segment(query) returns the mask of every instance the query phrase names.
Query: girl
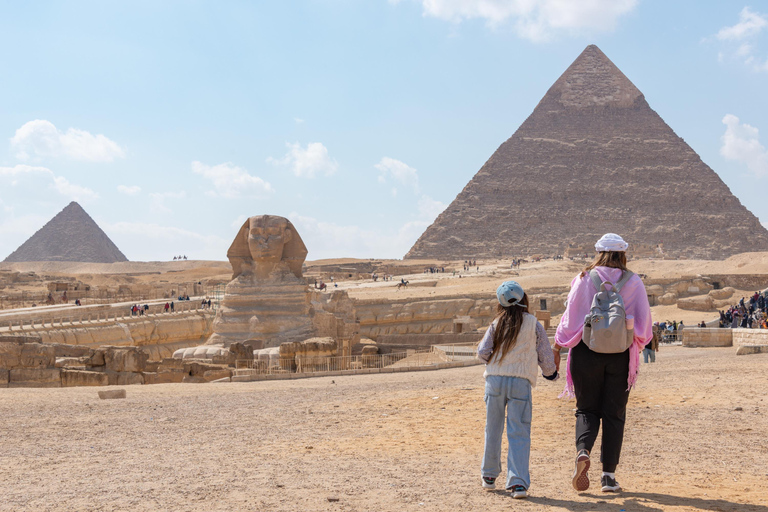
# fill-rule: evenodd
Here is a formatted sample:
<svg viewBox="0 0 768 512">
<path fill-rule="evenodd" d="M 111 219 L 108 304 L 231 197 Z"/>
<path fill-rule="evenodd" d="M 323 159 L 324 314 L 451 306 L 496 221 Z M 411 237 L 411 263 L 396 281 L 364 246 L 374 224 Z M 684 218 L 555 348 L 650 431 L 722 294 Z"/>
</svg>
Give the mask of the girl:
<svg viewBox="0 0 768 512">
<path fill-rule="evenodd" d="M 478 358 L 486 363 L 485 380 L 486 423 L 484 456 L 482 463 L 482 486 L 487 489 L 494 489 L 496 479 L 501 471 L 501 444 L 506 410 L 508 448 L 506 489 L 512 491 L 514 498 L 525 498 L 530 484 L 529 466 L 531 419 L 531 389 L 536 383 L 538 363 L 546 379 L 555 380 L 558 376 L 553 354 L 545 329 L 528 310 L 528 298 L 521 286 L 515 281 L 506 281 L 497 288 L 498 307 L 496 317 L 485 333 L 478 347 Z"/>
<path fill-rule="evenodd" d="M 567 305 L 556 332 L 554 354 L 556 364 L 559 368 L 561 347 L 570 349 L 567 363 L 565 395 L 576 397 L 576 462 L 571 484 L 578 491 L 586 491 L 590 484 L 587 472 L 590 466 L 590 456 L 602 421 L 601 461 L 602 465 L 601 490 L 605 492 L 617 492 L 622 489 L 614 476 L 622 447 L 629 390 L 635 383 L 639 366 L 639 352 L 653 338 L 650 307 L 643 281 L 635 274 L 628 274 L 626 252 L 628 245 L 619 235 L 607 233 L 595 245 L 597 253 L 595 260 L 573 279 L 567 301 Z M 594 269 L 601 282 L 617 283 L 628 278 L 620 291 L 627 319 L 633 318 L 634 337 L 631 346 L 622 353 L 599 353 L 590 349 L 582 338 L 585 319 L 590 310 L 593 298 L 598 290 L 589 274 Z"/>
</svg>

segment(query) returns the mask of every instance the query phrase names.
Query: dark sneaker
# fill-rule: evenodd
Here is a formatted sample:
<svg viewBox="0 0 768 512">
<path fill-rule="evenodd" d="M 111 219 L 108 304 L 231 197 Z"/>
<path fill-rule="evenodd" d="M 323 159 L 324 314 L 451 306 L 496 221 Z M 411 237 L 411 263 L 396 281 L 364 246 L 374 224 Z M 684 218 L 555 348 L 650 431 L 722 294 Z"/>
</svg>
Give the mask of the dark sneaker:
<svg viewBox="0 0 768 512">
<path fill-rule="evenodd" d="M 496 478 L 488 477 L 482 477 L 482 487 L 486 489 L 495 489 L 496 485 L 495 484 Z"/>
<path fill-rule="evenodd" d="M 589 488 L 589 480 L 587 472 L 590 466 L 590 460 L 589 453 L 585 450 L 581 450 L 576 459 L 575 468 L 572 479 L 572 484 L 575 490 L 580 492 L 585 491 Z"/>
<path fill-rule="evenodd" d="M 615 478 L 606 475 L 602 475 L 601 481 L 602 489 L 601 487 L 602 492 L 619 492 L 622 490 L 620 485 Z"/>
<path fill-rule="evenodd" d="M 512 496 L 513 498 L 518 499 L 527 498 L 527 491 L 525 487 L 521 485 L 516 485 L 511 488 Z"/>
</svg>

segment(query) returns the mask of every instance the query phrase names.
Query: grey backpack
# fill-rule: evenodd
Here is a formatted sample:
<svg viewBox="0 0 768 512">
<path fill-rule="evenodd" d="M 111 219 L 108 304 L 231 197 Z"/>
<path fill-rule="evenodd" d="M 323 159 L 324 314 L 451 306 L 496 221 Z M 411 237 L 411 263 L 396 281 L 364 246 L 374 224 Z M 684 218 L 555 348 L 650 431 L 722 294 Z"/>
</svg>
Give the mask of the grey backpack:
<svg viewBox="0 0 768 512">
<path fill-rule="evenodd" d="M 615 285 L 609 281 L 602 282 L 597 272 L 593 269 L 588 273 L 598 291 L 593 299 L 590 311 L 585 318 L 583 335 L 582 339 L 592 351 L 600 353 L 620 353 L 626 351 L 631 345 L 633 341 L 633 329 L 627 329 L 626 322 L 626 313 L 620 291 L 626 283 L 634 274 L 630 271 L 625 271 L 620 279 Z M 610 285 L 610 289 L 606 289 L 606 285 Z"/>
</svg>

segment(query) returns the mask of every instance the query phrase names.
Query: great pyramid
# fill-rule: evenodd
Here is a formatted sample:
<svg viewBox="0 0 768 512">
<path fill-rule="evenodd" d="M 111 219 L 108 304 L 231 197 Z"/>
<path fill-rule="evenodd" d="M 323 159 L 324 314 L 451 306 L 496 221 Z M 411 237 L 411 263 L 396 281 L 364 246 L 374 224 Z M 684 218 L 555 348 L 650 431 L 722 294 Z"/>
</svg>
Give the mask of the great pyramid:
<svg viewBox="0 0 768 512">
<path fill-rule="evenodd" d="M 47 223 L 15 251 L 3 261 L 8 262 L 55 261 L 106 263 L 128 261 L 124 255 L 79 204 L 73 201 Z"/>
<path fill-rule="evenodd" d="M 511 138 L 502 144 L 442 214 L 425 231 L 404 258 L 432 258 L 455 259 L 564 254 L 569 247 L 593 247 L 595 241 L 606 232 L 620 233 L 633 247 L 660 247 L 662 254 L 673 257 L 717 259 L 748 251 L 768 251 L 768 232 L 742 204 L 709 166 L 652 110 L 641 93 L 598 47 L 590 44 L 562 75 Z"/>
</svg>

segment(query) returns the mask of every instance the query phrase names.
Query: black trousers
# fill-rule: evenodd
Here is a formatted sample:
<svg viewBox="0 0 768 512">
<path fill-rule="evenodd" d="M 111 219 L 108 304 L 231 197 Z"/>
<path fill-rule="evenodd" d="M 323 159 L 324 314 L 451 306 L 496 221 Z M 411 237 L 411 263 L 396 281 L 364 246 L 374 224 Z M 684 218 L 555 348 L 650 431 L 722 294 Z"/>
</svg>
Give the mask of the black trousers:
<svg viewBox="0 0 768 512">
<path fill-rule="evenodd" d="M 601 460 L 604 472 L 614 472 L 618 464 L 622 446 L 628 397 L 629 350 L 615 354 L 605 354 L 594 352 L 582 341 L 570 350 L 570 369 L 577 401 L 576 422 L 576 443 L 577 451 L 585 449 L 591 453 L 599 431 L 601 420 L 603 428 L 601 450 Z"/>
</svg>

